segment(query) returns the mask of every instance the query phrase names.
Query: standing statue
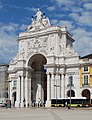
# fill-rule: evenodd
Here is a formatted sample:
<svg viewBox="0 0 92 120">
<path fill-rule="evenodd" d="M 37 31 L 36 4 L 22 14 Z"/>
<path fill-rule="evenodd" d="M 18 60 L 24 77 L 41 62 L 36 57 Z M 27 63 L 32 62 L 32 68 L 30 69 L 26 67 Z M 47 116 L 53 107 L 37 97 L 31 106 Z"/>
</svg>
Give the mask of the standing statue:
<svg viewBox="0 0 92 120">
<path fill-rule="evenodd" d="M 32 16 L 32 20 L 31 18 L 32 22 L 31 25 L 28 26 L 28 30 L 32 29 L 35 25 L 35 21 L 33 17 Z"/>
<path fill-rule="evenodd" d="M 37 22 L 41 21 L 43 17 L 43 13 L 39 10 L 41 9 L 38 9 L 36 14 L 35 13 L 34 18 L 36 15 L 37 18 L 36 17 Z"/>
<path fill-rule="evenodd" d="M 32 31 L 36 29 L 41 29 L 45 27 L 49 27 L 50 26 L 50 22 L 48 18 L 46 16 L 45 18 L 45 13 L 42 13 L 40 10 L 39 8 L 34 16 L 32 16 L 32 22 L 28 27 L 28 31 Z"/>
</svg>

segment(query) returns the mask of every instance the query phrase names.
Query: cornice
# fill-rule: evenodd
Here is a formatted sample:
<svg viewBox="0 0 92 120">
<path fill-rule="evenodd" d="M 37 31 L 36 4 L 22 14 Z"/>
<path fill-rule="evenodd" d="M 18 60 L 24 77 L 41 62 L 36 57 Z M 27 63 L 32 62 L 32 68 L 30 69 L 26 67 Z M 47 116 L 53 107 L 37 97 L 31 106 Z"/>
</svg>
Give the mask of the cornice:
<svg viewBox="0 0 92 120">
<path fill-rule="evenodd" d="M 92 65 L 92 63 L 88 62 L 90 63 L 80 63 L 80 67 L 87 66 L 88 64 L 88 66 Z"/>
<path fill-rule="evenodd" d="M 15 73 L 18 71 L 22 71 L 27 69 L 24 67 L 17 67 L 12 70 L 8 70 L 9 75 L 10 74 Z"/>
<path fill-rule="evenodd" d="M 33 38 L 36 37 L 45 36 L 50 34 L 59 33 L 57 32 L 62 32 L 61 28 L 57 26 L 52 26 L 54 27 L 51 27 L 39 30 L 40 31 L 36 31 L 30 32 L 31 31 L 21 33 L 19 34 L 18 41 L 25 39 Z"/>
<path fill-rule="evenodd" d="M 75 64 L 57 64 L 51 63 L 53 64 L 46 64 L 46 67 L 50 67 L 63 68 L 71 68 L 76 67 L 80 67 L 80 64 L 79 63 Z"/>
</svg>

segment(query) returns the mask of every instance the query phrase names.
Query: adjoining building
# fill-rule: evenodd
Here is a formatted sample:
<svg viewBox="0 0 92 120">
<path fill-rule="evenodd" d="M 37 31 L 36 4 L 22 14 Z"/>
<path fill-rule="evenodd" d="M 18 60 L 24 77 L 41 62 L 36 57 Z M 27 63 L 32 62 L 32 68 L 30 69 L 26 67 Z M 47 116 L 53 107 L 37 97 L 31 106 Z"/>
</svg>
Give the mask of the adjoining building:
<svg viewBox="0 0 92 120">
<path fill-rule="evenodd" d="M 9 65 L 4 64 L 0 64 L 0 103 L 5 103 L 7 99 L 8 101 L 9 97 L 9 82 L 7 81 L 8 79 L 8 69 Z"/>
<path fill-rule="evenodd" d="M 84 56 L 80 58 L 80 64 L 81 62 L 80 67 L 80 89 L 82 96 L 86 97 L 86 98 L 91 100 L 92 98 L 92 54 L 90 54 L 85 56 Z"/>
<path fill-rule="evenodd" d="M 28 27 L 27 31 L 19 34 L 18 40 L 19 46 L 19 50 L 17 54 L 10 63 L 8 71 L 9 75 L 10 87 L 10 95 L 11 103 L 15 105 L 15 107 L 24 107 L 24 104 L 26 107 L 30 106 L 34 102 L 38 103 L 39 102 L 46 103 L 46 106 L 50 106 L 50 102 L 51 98 L 65 98 L 69 97 L 70 84 L 69 79 L 71 77 L 72 92 L 72 97 L 76 97 L 87 96 L 84 94 L 85 90 L 91 91 L 90 92 L 90 98 L 92 98 L 92 89 L 91 85 L 92 70 L 91 66 L 92 64 L 92 59 L 84 60 L 84 58 L 80 58 L 80 56 L 74 51 L 73 46 L 74 39 L 73 39 L 71 34 L 68 32 L 66 27 L 62 26 L 51 26 L 48 17 L 44 16 L 42 12 L 39 9 L 32 19 L 32 23 Z M 87 84 L 87 79 L 89 79 L 85 74 L 89 76 L 90 78 L 86 87 L 85 84 Z M 87 70 L 86 66 L 87 68 L 88 66 L 88 72 Z M 86 68 L 86 72 L 84 72 L 85 70 Z M 90 82 L 90 86 L 89 88 L 89 84 Z"/>
</svg>

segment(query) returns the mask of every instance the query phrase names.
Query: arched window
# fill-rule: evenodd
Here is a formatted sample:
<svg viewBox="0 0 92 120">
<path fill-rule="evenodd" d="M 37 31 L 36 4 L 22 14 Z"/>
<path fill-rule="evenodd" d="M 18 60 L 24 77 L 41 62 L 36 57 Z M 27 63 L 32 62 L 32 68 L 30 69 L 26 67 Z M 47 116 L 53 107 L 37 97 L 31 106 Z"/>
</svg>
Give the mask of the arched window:
<svg viewBox="0 0 92 120">
<path fill-rule="evenodd" d="M 82 92 L 82 97 L 87 97 L 85 98 L 90 99 L 90 91 L 88 89 L 84 89 Z"/>
<path fill-rule="evenodd" d="M 75 97 L 75 93 L 72 89 L 71 92 L 71 97 Z M 71 90 L 67 91 L 67 97 L 70 97 L 70 91 Z"/>
</svg>

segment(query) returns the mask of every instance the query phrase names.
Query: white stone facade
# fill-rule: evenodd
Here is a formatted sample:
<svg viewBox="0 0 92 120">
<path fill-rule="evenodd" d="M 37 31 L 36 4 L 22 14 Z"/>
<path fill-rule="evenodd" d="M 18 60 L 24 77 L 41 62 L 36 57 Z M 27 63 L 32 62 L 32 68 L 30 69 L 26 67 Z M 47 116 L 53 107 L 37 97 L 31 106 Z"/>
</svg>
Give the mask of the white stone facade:
<svg viewBox="0 0 92 120">
<path fill-rule="evenodd" d="M 41 12 L 35 15 L 36 17 L 32 19 L 32 24 L 28 26 L 28 30 L 26 32 L 20 33 L 18 39 L 19 47 L 19 51 L 15 58 L 10 63 L 8 71 L 9 71 L 9 78 L 12 82 L 10 84 L 10 98 L 12 102 L 12 104 L 15 104 L 15 107 L 23 107 L 25 103 L 26 107 L 31 106 L 32 102 L 34 102 L 38 103 L 39 101 L 44 102 L 46 102 L 46 106 L 50 106 L 50 99 L 53 98 L 66 98 L 67 96 L 67 92 L 69 89 L 68 84 L 69 80 L 69 76 L 73 76 L 73 81 L 74 87 L 73 85 L 72 90 L 74 90 L 76 98 L 77 97 L 81 97 L 81 93 L 79 91 L 80 87 L 79 70 L 79 55 L 75 52 L 73 48 L 73 44 L 74 40 L 68 31 L 66 27 L 51 26 L 48 18 L 43 16 L 42 12 L 39 10 L 37 10 Z M 15 93 L 15 95 L 12 94 Z M 15 82 L 15 87 L 14 85 Z"/>
</svg>

